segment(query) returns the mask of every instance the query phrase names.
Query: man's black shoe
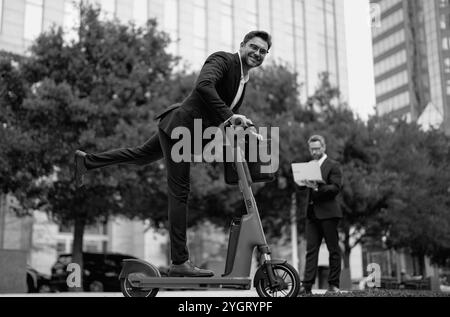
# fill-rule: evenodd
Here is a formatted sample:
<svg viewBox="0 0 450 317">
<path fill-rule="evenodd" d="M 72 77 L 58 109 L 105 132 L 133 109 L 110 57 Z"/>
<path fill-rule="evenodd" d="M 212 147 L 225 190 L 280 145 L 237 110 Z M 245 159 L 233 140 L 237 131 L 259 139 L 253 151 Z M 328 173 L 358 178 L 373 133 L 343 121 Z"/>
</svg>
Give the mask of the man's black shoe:
<svg viewBox="0 0 450 317">
<path fill-rule="evenodd" d="M 326 294 L 331 294 L 340 293 L 340 289 L 337 286 L 333 285 L 329 285 L 327 289 Z"/>
<path fill-rule="evenodd" d="M 169 277 L 210 277 L 214 276 L 214 272 L 210 271 L 211 270 L 202 269 L 195 267 L 189 260 L 181 264 L 177 265 L 173 264 L 170 266 L 168 274 Z"/>
<path fill-rule="evenodd" d="M 312 295 L 312 292 L 310 287 L 306 287 L 302 285 L 300 288 L 299 293 L 298 295 L 301 296 L 307 296 Z"/>
<path fill-rule="evenodd" d="M 75 166 L 74 167 L 74 179 L 75 177 L 76 186 L 79 187 L 83 186 L 83 175 L 87 170 L 86 166 L 85 165 L 85 159 L 86 153 L 82 151 L 78 150 L 75 153 L 74 158 L 74 162 Z"/>
</svg>

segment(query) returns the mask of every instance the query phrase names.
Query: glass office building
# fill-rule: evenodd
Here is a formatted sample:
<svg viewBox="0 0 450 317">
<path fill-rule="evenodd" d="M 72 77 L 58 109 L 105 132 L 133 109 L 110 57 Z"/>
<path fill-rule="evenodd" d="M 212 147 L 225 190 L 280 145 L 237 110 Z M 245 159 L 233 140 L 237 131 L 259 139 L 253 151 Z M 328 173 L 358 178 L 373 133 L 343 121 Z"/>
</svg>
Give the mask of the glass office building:
<svg viewBox="0 0 450 317">
<path fill-rule="evenodd" d="M 89 0 L 101 5 L 107 17 L 116 17 L 123 21 L 133 20 L 139 23 L 153 17 L 158 19 L 160 27 L 171 35 L 174 42 L 169 49 L 176 54 L 181 55 L 191 69 L 198 70 L 207 56 L 216 50 L 237 51 L 244 35 L 250 30 L 259 29 L 266 30 L 272 34 L 274 44 L 267 59 L 288 64 L 290 68 L 298 73 L 299 81 L 303 84 L 301 92 L 302 99 L 313 93 L 318 83 L 318 72 L 329 71 L 332 82 L 341 88 L 343 100 L 348 98 L 347 64 L 345 45 L 344 14 L 343 10 L 344 0 L 119 0 Z M 67 29 L 77 21 L 77 13 L 72 4 L 74 0 L 0 0 L 0 49 L 22 53 L 35 37 L 53 24 L 62 25 Z M 69 33 L 68 37 L 77 35 Z"/>
<path fill-rule="evenodd" d="M 372 27 L 372 34 L 377 110 L 379 115 L 388 114 L 398 117 L 405 117 L 414 121 L 441 122 L 446 131 L 450 132 L 449 108 L 450 88 L 450 5 L 448 0 L 371 0 L 371 4 L 380 7 L 381 17 L 379 27 Z"/>
</svg>

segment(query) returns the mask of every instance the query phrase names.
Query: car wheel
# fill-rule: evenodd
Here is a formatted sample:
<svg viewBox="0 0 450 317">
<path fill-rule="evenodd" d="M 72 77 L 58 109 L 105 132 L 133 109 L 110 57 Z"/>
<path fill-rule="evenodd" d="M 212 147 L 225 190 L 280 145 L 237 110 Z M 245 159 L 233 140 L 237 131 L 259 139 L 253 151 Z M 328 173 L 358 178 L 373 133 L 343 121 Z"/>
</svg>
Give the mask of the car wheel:
<svg viewBox="0 0 450 317">
<path fill-rule="evenodd" d="M 39 289 L 39 293 L 51 293 L 52 291 L 51 287 L 49 286 L 51 285 L 45 284 L 44 284 L 40 286 Z"/>
<path fill-rule="evenodd" d="M 103 292 L 104 288 L 103 283 L 99 281 L 94 281 L 89 284 L 89 291 L 92 292 Z"/>
</svg>

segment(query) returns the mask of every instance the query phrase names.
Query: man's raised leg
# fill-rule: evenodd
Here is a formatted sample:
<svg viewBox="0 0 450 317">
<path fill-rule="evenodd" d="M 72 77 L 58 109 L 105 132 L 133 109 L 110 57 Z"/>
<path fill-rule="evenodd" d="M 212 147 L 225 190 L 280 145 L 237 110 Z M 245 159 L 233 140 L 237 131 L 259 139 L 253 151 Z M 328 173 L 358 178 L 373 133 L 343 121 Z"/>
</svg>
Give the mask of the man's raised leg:
<svg viewBox="0 0 450 317">
<path fill-rule="evenodd" d="M 94 169 L 117 164 L 124 164 L 145 165 L 156 161 L 162 158 L 163 156 L 158 133 L 156 133 L 151 137 L 142 145 L 134 148 L 121 148 L 99 153 L 91 154 L 86 153 L 79 150 L 75 152 L 75 179 L 78 187 L 82 186 L 83 181 L 82 177 L 85 172 Z"/>
</svg>

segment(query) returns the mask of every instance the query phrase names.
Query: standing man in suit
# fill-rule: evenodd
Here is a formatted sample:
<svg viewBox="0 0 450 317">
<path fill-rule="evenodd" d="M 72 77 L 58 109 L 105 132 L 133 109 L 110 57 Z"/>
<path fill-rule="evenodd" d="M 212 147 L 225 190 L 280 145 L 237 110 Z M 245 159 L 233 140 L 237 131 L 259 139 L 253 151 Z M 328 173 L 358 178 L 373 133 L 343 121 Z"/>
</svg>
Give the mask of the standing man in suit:
<svg viewBox="0 0 450 317">
<path fill-rule="evenodd" d="M 171 138 L 173 129 L 180 127 L 187 128 L 194 137 L 194 119 L 201 119 L 203 131 L 209 127 L 218 127 L 229 121 L 233 122 L 238 119 L 251 124 L 251 120 L 242 115 L 236 114 L 244 98 L 246 85 L 249 79 L 249 70 L 262 64 L 271 46 L 271 36 L 265 31 L 252 31 L 245 36 L 237 53 L 217 52 L 209 56 L 203 66 L 198 77 L 194 88 L 186 99 L 182 102 L 169 107 L 155 118 L 159 119 L 158 132 L 140 146 L 131 148 L 123 148 L 96 154 L 88 154 L 78 150 L 75 154 L 75 179 L 78 186 L 82 186 L 82 177 L 84 173 L 90 170 L 116 164 L 130 164 L 143 165 L 151 163 L 163 158 L 167 169 L 168 191 L 168 214 L 172 264 L 169 270 L 169 276 L 209 277 L 214 275 L 213 271 L 197 268 L 189 259 L 186 236 L 187 226 L 187 205 L 190 188 L 190 162 L 173 160 L 171 153 L 172 148 L 178 141 Z"/>
<path fill-rule="evenodd" d="M 311 294 L 311 289 L 316 277 L 319 251 L 323 238 L 325 238 L 326 245 L 329 252 L 329 261 L 328 292 L 338 292 L 341 267 L 341 253 L 337 228 L 339 222 L 342 217 L 342 212 L 336 197 L 340 192 L 343 184 L 341 167 L 338 162 L 330 159 L 325 152 L 326 148 L 325 138 L 320 135 L 314 135 L 309 138 L 308 143 L 310 153 L 313 159 L 319 163 L 324 183 L 305 181 L 306 187 L 302 187 L 306 192 L 306 200 L 307 204 L 303 210 L 306 210 L 306 240 L 307 244 L 306 261 L 304 277 L 302 283 L 301 294 Z"/>
</svg>

